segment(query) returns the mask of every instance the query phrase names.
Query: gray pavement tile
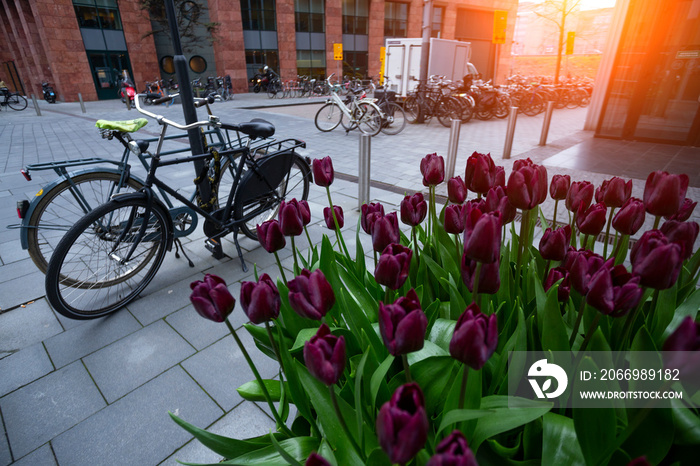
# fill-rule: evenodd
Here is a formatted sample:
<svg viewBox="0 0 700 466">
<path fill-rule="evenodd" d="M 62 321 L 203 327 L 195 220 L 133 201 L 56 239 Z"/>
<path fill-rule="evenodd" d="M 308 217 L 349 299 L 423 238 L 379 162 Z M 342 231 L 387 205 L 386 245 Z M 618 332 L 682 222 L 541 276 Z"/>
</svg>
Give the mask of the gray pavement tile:
<svg viewBox="0 0 700 466">
<path fill-rule="evenodd" d="M 8 264 L 28 258 L 28 252 L 22 249 L 20 243 L 19 234 L 17 239 L 0 244 L 0 257 L 4 264 Z"/>
<path fill-rule="evenodd" d="M 32 260 L 28 257 L 17 261 L 9 263 L 2 262 L 3 264 L 0 268 L 0 276 L 7 277 L 21 277 L 35 273 L 38 269 Z"/>
<path fill-rule="evenodd" d="M 254 375 L 248 366 L 242 353 L 231 336 L 227 336 L 182 362 L 182 366 L 198 383 L 224 410 L 228 411 L 241 402 L 242 398 L 235 389 L 254 379 Z M 257 349 L 251 337 L 245 329 L 238 329 L 237 333 L 260 373 L 263 378 L 273 378 L 278 372 L 279 366 L 276 362 L 266 356 Z"/>
<path fill-rule="evenodd" d="M 190 283 L 200 278 L 196 268 L 190 268 L 186 266 L 190 275 L 186 279 L 177 280 L 177 277 L 171 275 L 169 269 L 162 267 L 159 275 L 163 278 L 160 284 L 164 285 L 161 289 L 156 288 L 157 284 L 152 283 L 149 287 L 154 286 L 148 294 L 143 295 L 138 299 L 127 305 L 129 310 L 141 324 L 147 325 L 168 315 L 184 307 L 189 304 L 190 287 Z M 172 282 L 167 280 L 172 278 Z"/>
<path fill-rule="evenodd" d="M 194 349 L 169 326 L 162 319 L 84 358 L 85 365 L 106 399 L 111 403 L 150 380 L 184 359 L 194 353 Z"/>
<path fill-rule="evenodd" d="M 236 439 L 246 439 L 266 434 L 275 429 L 275 423 L 252 402 L 243 402 L 206 430 L 212 433 Z M 167 459 L 162 465 L 176 466 L 178 462 L 207 463 L 219 463 L 222 458 L 194 439 Z"/>
<path fill-rule="evenodd" d="M 4 374 L 0 379 L 0 397 L 34 381 L 35 380 L 51 372 L 54 368 L 48 356 L 44 347 L 41 343 L 37 343 L 0 360 L 0 374 Z"/>
<path fill-rule="evenodd" d="M 7 439 L 4 427 L 0 431 L 0 465 L 9 465 L 12 461 L 12 457 Z"/>
<path fill-rule="evenodd" d="M 54 439 L 52 443 L 59 464 L 70 465 L 151 465 L 160 463 L 192 437 L 171 419 L 167 412 L 172 412 L 188 422 L 201 427 L 207 427 L 224 413 L 179 366 L 161 375 Z"/>
<path fill-rule="evenodd" d="M 44 274 L 38 270 L 20 277 L 12 278 L 0 283 L 0 309 L 9 309 L 36 299 L 45 295 L 45 288 L 44 284 L 45 278 Z"/>
<path fill-rule="evenodd" d="M 38 449 L 20 459 L 12 464 L 12 466 L 56 466 L 56 460 L 49 444 L 47 443 Z"/>
<path fill-rule="evenodd" d="M 198 350 L 200 350 L 212 344 L 225 336 L 229 333 L 227 326 L 201 317 L 194 309 L 191 304 L 184 308 L 170 315 L 166 318 L 166 322 L 172 326 L 175 330 L 193 346 Z M 231 324 L 236 328 L 246 323 L 247 319 L 242 309 L 238 306 L 229 317 Z M 237 294 L 233 295 L 238 298 Z"/>
<path fill-rule="evenodd" d="M 45 299 L 39 299 L 31 304 L 0 314 L 0 357 L 7 352 L 11 353 L 39 342 L 61 332 L 62 328 Z"/>
<path fill-rule="evenodd" d="M 85 419 L 105 406 L 105 402 L 84 367 L 79 361 L 44 377 L 0 399 L 0 406 L 7 431 L 10 445 L 14 456 L 20 458 Z"/>
<path fill-rule="evenodd" d="M 88 321 L 48 339 L 44 343 L 55 366 L 59 368 L 98 350 L 121 338 L 142 328 L 136 319 L 126 310 L 121 310 L 103 318 Z"/>
</svg>

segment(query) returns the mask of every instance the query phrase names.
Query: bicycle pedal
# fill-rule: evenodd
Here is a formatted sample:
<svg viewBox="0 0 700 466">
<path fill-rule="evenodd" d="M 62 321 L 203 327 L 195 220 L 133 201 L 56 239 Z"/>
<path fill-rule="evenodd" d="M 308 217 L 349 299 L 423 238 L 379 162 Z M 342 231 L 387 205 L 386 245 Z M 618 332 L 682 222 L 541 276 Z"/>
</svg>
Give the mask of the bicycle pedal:
<svg viewBox="0 0 700 466">
<path fill-rule="evenodd" d="M 226 257 L 223 251 L 221 243 L 214 239 L 209 238 L 205 242 L 205 248 L 211 252 L 214 258 L 220 260 Z"/>
</svg>

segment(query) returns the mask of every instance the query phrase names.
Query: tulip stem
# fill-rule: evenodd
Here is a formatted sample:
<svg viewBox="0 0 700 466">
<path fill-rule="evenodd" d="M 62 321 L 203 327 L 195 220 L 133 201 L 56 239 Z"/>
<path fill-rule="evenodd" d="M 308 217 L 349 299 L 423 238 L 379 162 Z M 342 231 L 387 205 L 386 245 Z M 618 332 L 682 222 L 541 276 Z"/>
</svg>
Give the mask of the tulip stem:
<svg viewBox="0 0 700 466">
<path fill-rule="evenodd" d="M 586 305 L 585 295 L 582 299 L 580 307 L 577 316 L 572 332 L 569 343 L 572 348 L 573 344 L 576 338 L 579 327 L 583 316 Z"/>
<path fill-rule="evenodd" d="M 545 269 L 544 274 L 543 280 L 544 282 L 547 278 L 550 270 L 551 264 L 551 260 L 547 260 Z"/>
<path fill-rule="evenodd" d="M 652 301 L 649 313 L 647 317 L 647 328 L 653 331 L 654 317 L 655 312 L 657 305 L 659 293 L 659 289 L 655 289 L 652 295 Z"/>
<path fill-rule="evenodd" d="M 266 330 L 268 334 L 272 348 L 283 372 L 284 372 L 284 368 L 282 359 L 280 354 L 279 349 L 273 336 L 272 331 L 269 325 L 269 322 L 266 321 L 265 324 Z"/>
<path fill-rule="evenodd" d="M 412 240 L 414 248 L 414 253 L 418 264 L 420 263 L 420 259 L 417 240 L 416 228 L 417 227 L 413 226 L 411 228 Z"/>
<path fill-rule="evenodd" d="M 464 405 L 466 392 L 467 383 L 469 368 L 468 366 L 464 365 L 463 370 L 463 375 L 461 383 L 459 399 L 458 404 L 458 409 L 464 409 Z"/>
<path fill-rule="evenodd" d="M 557 199 L 555 202 L 553 218 L 553 223 L 552 227 L 554 230 L 557 226 L 557 212 L 558 204 L 559 200 Z"/>
<path fill-rule="evenodd" d="M 331 212 L 334 220 L 335 230 L 336 235 L 339 243 L 342 247 L 344 253 L 348 259 L 348 260 L 352 260 L 349 253 L 342 236 L 332 200 L 329 186 L 326 186 L 326 190 Z"/>
<path fill-rule="evenodd" d="M 576 248 L 577 241 L 576 222 L 577 214 L 574 210 L 573 216 L 571 219 L 571 243 L 570 243 L 572 247 Z M 570 215 L 571 217 L 571 213 L 570 211 Z"/>
<path fill-rule="evenodd" d="M 295 244 L 295 237 L 291 235 L 291 247 L 293 251 L 294 265 L 294 271 L 295 275 L 299 274 L 300 272 L 297 256 L 297 250 Z"/>
<path fill-rule="evenodd" d="M 411 383 L 412 381 L 409 364 L 408 361 L 407 356 L 406 354 L 402 354 L 402 361 L 404 368 L 405 375 L 407 383 Z"/>
<path fill-rule="evenodd" d="M 600 320 L 603 313 L 597 312 L 593 320 L 590 325 L 583 342 L 579 350 L 579 354 L 582 354 L 585 350 L 598 326 Z"/>
<path fill-rule="evenodd" d="M 521 269 L 523 261 L 523 257 L 525 254 L 528 247 L 527 239 L 529 230 L 530 210 L 524 210 L 522 214 L 520 234 L 516 264 L 515 289 L 515 295 L 519 295 Z"/>
<path fill-rule="evenodd" d="M 582 244 L 582 248 L 586 249 L 588 248 L 588 244 L 590 236 L 589 234 L 585 234 L 584 237 Z"/>
<path fill-rule="evenodd" d="M 388 305 L 391 301 L 393 296 L 393 294 L 391 290 L 388 286 L 386 286 L 385 293 L 384 303 Z"/>
<path fill-rule="evenodd" d="M 366 456 L 360 448 L 352 434 L 350 432 L 344 419 L 342 414 L 338 403 L 333 385 L 330 385 L 329 388 L 330 395 L 334 409 L 338 418 L 340 424 L 345 434 L 350 441 L 353 447 L 356 451 L 362 460 L 366 462 Z"/>
<path fill-rule="evenodd" d="M 285 286 L 287 286 L 287 280 L 283 269 L 281 265 L 281 261 L 280 260 L 277 252 L 276 251 L 273 253 L 276 259 L 277 264 Z"/>
<path fill-rule="evenodd" d="M 295 436 L 280 418 L 262 378 L 251 358 L 230 322 L 227 318 L 225 322 L 241 351 L 256 379 L 261 389 L 279 429 L 290 438 Z"/>
<path fill-rule="evenodd" d="M 636 320 L 638 315 L 644 304 L 644 300 L 640 300 L 640 301 L 633 311 L 629 313 L 623 327 L 622 333 L 622 337 L 620 341 L 621 345 L 618 350 L 623 352 L 627 346 L 627 341 L 633 325 Z"/>
<path fill-rule="evenodd" d="M 662 216 L 656 216 L 655 219 L 653 227 L 653 229 L 658 229 L 660 223 L 661 217 Z"/>
<path fill-rule="evenodd" d="M 455 235 L 455 244 L 457 253 L 457 257 L 461 257 L 462 256 L 462 252 L 460 247 L 461 245 L 460 246 L 459 234 Z"/>
<path fill-rule="evenodd" d="M 312 242 L 307 228 L 305 224 L 304 229 L 308 242 L 309 246 L 311 248 L 313 247 L 313 243 Z"/>
<path fill-rule="evenodd" d="M 615 249 L 612 256 L 616 257 L 619 253 L 625 238 L 625 236 L 629 236 L 622 234 L 616 242 Z M 626 257 L 626 253 L 625 256 L 622 261 L 623 262 Z M 615 261 L 616 263 L 617 265 L 617 261 Z"/>
<path fill-rule="evenodd" d="M 615 210 L 615 207 L 612 207 L 608 220 L 607 224 L 605 237 L 604 242 L 604 249 L 603 256 L 606 260 L 607 259 L 607 255 L 608 245 L 609 235 L 612 222 Z"/>
</svg>

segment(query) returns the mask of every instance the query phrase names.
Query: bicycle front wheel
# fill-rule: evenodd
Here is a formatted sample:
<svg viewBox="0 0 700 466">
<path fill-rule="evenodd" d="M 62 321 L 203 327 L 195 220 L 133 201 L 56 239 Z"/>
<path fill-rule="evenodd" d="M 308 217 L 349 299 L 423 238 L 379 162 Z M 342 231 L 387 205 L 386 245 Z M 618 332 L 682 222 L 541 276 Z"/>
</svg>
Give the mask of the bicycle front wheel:
<svg viewBox="0 0 700 466">
<path fill-rule="evenodd" d="M 357 121 L 358 127 L 363 134 L 367 134 L 371 136 L 375 136 L 381 131 L 383 118 L 381 110 L 373 103 L 362 102 L 357 105 L 361 112 Z"/>
<path fill-rule="evenodd" d="M 7 102 L 8 106 L 14 110 L 19 111 L 23 110 L 27 107 L 28 103 L 26 98 L 18 94 L 13 94 L 8 97 Z"/>
<path fill-rule="evenodd" d="M 111 172 L 96 171 L 77 175 L 56 185 L 47 192 L 43 193 L 41 199 L 32 213 L 27 225 L 28 252 L 32 260 L 42 273 L 46 272 L 49 260 L 59 242 L 66 232 L 86 214 L 91 210 L 107 202 L 113 194 L 138 191 L 143 185 L 140 181 L 130 178 L 122 182 L 120 174 Z"/>
<path fill-rule="evenodd" d="M 381 131 L 385 134 L 390 135 L 395 135 L 400 133 L 406 126 L 406 116 L 404 110 L 397 104 L 390 101 L 387 105 L 385 117 Z"/>
<path fill-rule="evenodd" d="M 56 311 L 69 318 L 82 320 L 101 317 L 119 309 L 136 298 L 154 277 L 162 263 L 170 235 L 168 213 L 155 203 L 147 214 L 146 199 L 136 198 L 119 202 L 112 201 L 97 208 L 81 219 L 60 241 L 49 263 L 45 279 L 47 299 Z"/>
<path fill-rule="evenodd" d="M 414 123 L 418 121 L 421 115 L 421 106 L 419 100 L 414 96 L 408 96 L 404 104 L 404 109 L 406 117 L 408 123 Z"/>
<path fill-rule="evenodd" d="M 324 105 L 319 109 L 315 117 L 314 121 L 317 128 L 318 129 L 323 132 L 329 132 L 336 128 L 341 122 L 343 114 L 339 106 L 332 102 Z"/>
</svg>

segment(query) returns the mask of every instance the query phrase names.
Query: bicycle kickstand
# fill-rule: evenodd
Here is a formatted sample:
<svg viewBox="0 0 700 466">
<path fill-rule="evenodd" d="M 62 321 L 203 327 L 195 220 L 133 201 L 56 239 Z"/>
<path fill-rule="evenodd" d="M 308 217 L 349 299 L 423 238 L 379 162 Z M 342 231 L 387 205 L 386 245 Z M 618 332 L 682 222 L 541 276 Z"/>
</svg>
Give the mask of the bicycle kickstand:
<svg viewBox="0 0 700 466">
<path fill-rule="evenodd" d="M 180 257 L 180 252 L 181 250 L 183 256 L 187 259 L 189 267 L 193 267 L 195 266 L 191 259 L 190 259 L 185 251 L 184 247 L 181 242 L 180 238 L 175 238 L 174 242 L 175 244 L 175 256 L 178 260 Z"/>
<path fill-rule="evenodd" d="M 236 231 L 233 236 L 233 240 L 236 247 L 239 258 L 240 259 L 243 272 L 247 272 L 248 270 L 247 266 L 243 257 L 243 254 L 241 248 L 237 239 L 238 234 Z"/>
</svg>

